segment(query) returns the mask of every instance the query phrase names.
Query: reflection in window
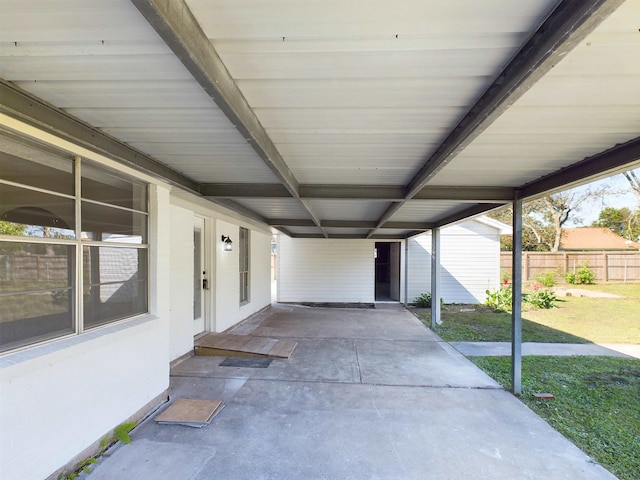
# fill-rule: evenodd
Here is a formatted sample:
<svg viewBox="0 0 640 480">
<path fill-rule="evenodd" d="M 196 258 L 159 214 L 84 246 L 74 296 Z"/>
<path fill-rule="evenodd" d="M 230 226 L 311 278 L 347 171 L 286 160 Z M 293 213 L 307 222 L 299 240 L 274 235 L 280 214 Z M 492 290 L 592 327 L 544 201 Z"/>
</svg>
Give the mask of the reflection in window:
<svg viewBox="0 0 640 480">
<path fill-rule="evenodd" d="M 82 230 L 83 238 L 98 241 L 141 244 L 146 242 L 147 231 L 146 233 L 147 216 L 133 211 L 115 208 L 86 202 L 82 202 Z"/>
<path fill-rule="evenodd" d="M 83 197 L 87 199 L 140 211 L 146 211 L 147 202 L 146 185 L 142 183 L 131 180 L 110 172 L 97 166 L 84 163 L 82 171 L 82 187 Z"/>
<path fill-rule="evenodd" d="M 74 332 L 73 306 L 74 302 L 73 290 L 75 271 L 75 245 L 58 245 L 15 242 L 0 242 L 0 350 L 15 348 L 31 343 Z"/>
<path fill-rule="evenodd" d="M 148 311 L 147 186 L 141 182 L 96 166 L 84 160 L 73 161 L 65 155 L 39 149 L 0 133 L 0 261 L 0 351 L 5 351 L 88 329 Z M 79 224 L 83 234 L 78 239 L 75 232 Z M 82 184 L 82 192 L 74 192 L 77 184 Z M 82 296 L 79 282 L 82 275 Z"/>
<path fill-rule="evenodd" d="M 134 313 L 144 313 L 147 309 L 147 250 L 132 248 L 117 248 L 92 246 L 85 248 L 83 255 L 83 279 L 85 287 L 84 298 L 84 310 L 85 328 L 100 325 L 116 319 L 123 318 Z"/>
<path fill-rule="evenodd" d="M 0 221 L 4 224 L 12 224 L 13 228 L 6 225 L 0 232 L 4 234 L 34 237 L 55 238 L 67 238 L 71 239 L 75 237 L 75 204 L 73 199 L 8 185 L 0 183 Z"/>
<path fill-rule="evenodd" d="M 73 160 L 66 158 L 61 158 L 51 153 L 38 149 L 32 148 L 17 141 L 4 138 L 2 148 L 6 151 L 0 151 L 0 178 L 8 181 L 68 195 L 74 195 L 74 185 Z"/>
</svg>

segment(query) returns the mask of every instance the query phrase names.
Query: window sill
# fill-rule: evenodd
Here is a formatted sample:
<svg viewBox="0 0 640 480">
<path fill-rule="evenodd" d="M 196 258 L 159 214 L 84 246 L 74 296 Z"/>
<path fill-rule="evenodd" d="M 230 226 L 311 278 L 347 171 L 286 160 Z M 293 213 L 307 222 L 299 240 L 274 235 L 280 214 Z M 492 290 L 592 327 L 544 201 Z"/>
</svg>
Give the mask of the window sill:
<svg viewBox="0 0 640 480">
<path fill-rule="evenodd" d="M 157 316 L 150 314 L 144 314 L 139 316 L 127 319 L 90 330 L 79 335 L 75 334 L 60 338 L 51 340 L 39 345 L 29 346 L 17 351 L 10 352 L 0 355 L 0 370 L 6 368 L 25 362 L 33 360 L 62 351 L 66 349 L 74 347 L 96 339 L 142 325 L 157 320 Z"/>
</svg>

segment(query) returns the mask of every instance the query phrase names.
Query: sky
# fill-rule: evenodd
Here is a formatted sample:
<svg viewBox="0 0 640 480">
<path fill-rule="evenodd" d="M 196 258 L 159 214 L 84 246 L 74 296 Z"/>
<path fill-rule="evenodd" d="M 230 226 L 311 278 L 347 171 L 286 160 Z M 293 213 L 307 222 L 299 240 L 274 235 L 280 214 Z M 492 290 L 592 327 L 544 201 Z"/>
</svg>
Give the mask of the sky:
<svg viewBox="0 0 640 480">
<path fill-rule="evenodd" d="M 606 185 L 608 190 L 615 193 L 606 195 L 603 199 L 595 199 L 584 204 L 567 222 L 567 227 L 588 226 L 594 221 L 598 219 L 599 214 L 605 207 L 621 208 L 626 207 L 633 211 L 639 208 L 637 195 L 631 190 L 630 185 L 626 178 L 621 173 L 577 188 L 579 190 L 585 189 L 590 186 Z M 640 178 L 640 168 L 634 170 L 635 174 Z M 617 194 L 614 192 L 627 191 L 623 194 Z"/>
</svg>

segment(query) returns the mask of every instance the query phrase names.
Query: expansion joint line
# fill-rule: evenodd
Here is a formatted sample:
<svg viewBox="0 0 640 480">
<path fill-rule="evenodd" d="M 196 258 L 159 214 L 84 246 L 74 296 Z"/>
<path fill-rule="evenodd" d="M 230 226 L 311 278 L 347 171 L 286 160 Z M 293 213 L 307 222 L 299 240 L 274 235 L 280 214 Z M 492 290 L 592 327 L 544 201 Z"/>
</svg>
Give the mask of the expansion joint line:
<svg viewBox="0 0 640 480">
<path fill-rule="evenodd" d="M 354 348 L 356 360 L 356 366 L 357 366 L 359 382 L 362 384 L 363 382 L 360 364 L 359 360 L 359 356 L 357 346 L 356 340 L 352 338 L 352 341 Z"/>
</svg>

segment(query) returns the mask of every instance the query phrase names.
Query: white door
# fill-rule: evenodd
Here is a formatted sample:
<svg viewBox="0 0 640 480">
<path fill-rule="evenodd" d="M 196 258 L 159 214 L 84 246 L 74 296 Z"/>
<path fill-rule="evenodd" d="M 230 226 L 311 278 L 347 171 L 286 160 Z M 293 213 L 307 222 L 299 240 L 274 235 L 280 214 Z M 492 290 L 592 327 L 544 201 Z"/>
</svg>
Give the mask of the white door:
<svg viewBox="0 0 640 480">
<path fill-rule="evenodd" d="M 201 334 L 205 329 L 205 321 L 206 305 L 205 300 L 209 285 L 208 286 L 209 277 L 206 270 L 205 258 L 204 219 L 199 217 L 195 217 L 193 234 L 194 236 L 194 252 L 193 259 L 194 277 L 193 318 L 193 335 Z"/>
</svg>

